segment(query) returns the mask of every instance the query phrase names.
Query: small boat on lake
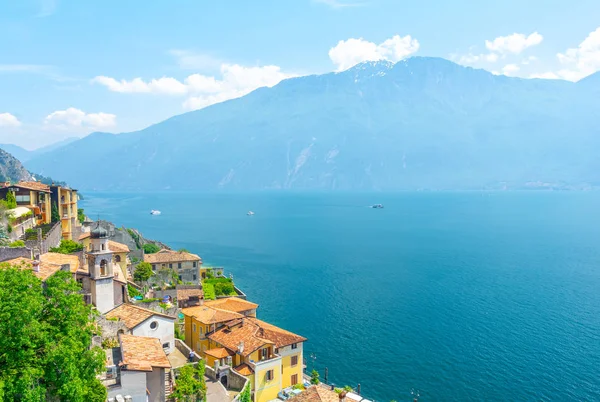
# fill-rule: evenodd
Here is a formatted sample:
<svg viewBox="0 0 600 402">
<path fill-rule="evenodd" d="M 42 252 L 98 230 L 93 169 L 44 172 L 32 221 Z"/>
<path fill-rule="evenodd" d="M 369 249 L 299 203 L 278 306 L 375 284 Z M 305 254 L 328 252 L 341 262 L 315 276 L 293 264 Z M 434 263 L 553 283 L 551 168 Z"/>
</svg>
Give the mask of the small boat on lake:
<svg viewBox="0 0 600 402">
<path fill-rule="evenodd" d="M 371 208 L 378 209 L 382 209 L 385 207 L 381 204 L 375 204 L 371 206 Z"/>
<path fill-rule="evenodd" d="M 252 211 L 248 211 L 247 214 L 249 216 L 253 216 L 255 213 Z"/>
<path fill-rule="evenodd" d="M 151 210 L 150 213 L 152 215 L 160 215 L 161 213 L 161 211 L 157 210 Z"/>
</svg>

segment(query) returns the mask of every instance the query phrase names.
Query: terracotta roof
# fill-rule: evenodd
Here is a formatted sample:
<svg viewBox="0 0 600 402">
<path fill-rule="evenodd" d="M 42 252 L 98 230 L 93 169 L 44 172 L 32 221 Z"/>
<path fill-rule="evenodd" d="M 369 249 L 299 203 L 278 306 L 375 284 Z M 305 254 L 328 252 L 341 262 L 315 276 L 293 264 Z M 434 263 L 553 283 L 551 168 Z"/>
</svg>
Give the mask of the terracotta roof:
<svg viewBox="0 0 600 402">
<path fill-rule="evenodd" d="M 43 263 L 48 263 L 60 265 L 66 264 L 70 264 L 70 269 L 73 274 L 79 269 L 80 265 L 80 261 L 78 256 L 74 255 L 65 254 L 49 252 L 41 255 L 39 260 Z"/>
<path fill-rule="evenodd" d="M 288 401 L 299 402 L 340 402 L 339 395 L 332 391 L 319 386 L 311 386 L 303 392 L 298 395 L 288 399 Z"/>
<path fill-rule="evenodd" d="M 195 289 L 177 289 L 177 300 L 180 301 L 185 301 L 189 300 L 190 297 L 197 297 L 200 299 L 204 298 L 203 297 L 203 291 L 200 287 Z"/>
<path fill-rule="evenodd" d="M 144 255 L 144 261 L 151 263 L 168 263 L 190 261 L 196 261 L 200 262 L 202 260 L 198 255 L 189 253 L 163 249 L 156 253 Z"/>
<path fill-rule="evenodd" d="M 40 259 L 39 270 L 38 272 L 34 272 L 35 276 L 36 276 L 43 281 L 45 281 L 51 276 L 57 272 L 61 269 L 62 264 L 57 264 Z M 28 258 L 20 257 L 14 259 L 5 261 L 3 262 L 17 267 L 21 269 L 33 269 L 33 260 Z M 71 265 L 71 272 L 73 272 L 73 265 Z"/>
<path fill-rule="evenodd" d="M 243 315 L 236 313 L 202 305 L 198 306 L 184 308 L 182 310 L 182 314 L 193 317 L 197 320 L 204 324 L 208 324 L 219 323 L 230 321 L 241 317 L 242 319 Z"/>
<path fill-rule="evenodd" d="M 225 358 L 229 356 L 233 356 L 235 354 L 234 353 L 224 348 L 214 348 L 212 349 L 206 350 L 204 353 L 210 356 L 220 359 Z"/>
<path fill-rule="evenodd" d="M 130 251 L 129 247 L 127 245 L 117 242 L 110 240 L 108 242 L 108 246 L 109 250 L 118 253 L 129 253 Z"/>
<path fill-rule="evenodd" d="M 80 241 L 84 239 L 89 238 L 91 234 L 90 232 L 85 232 L 81 234 L 78 239 Z"/>
<path fill-rule="evenodd" d="M 18 187 L 20 188 L 32 190 L 45 192 L 50 193 L 50 188 L 49 186 L 39 182 L 31 181 L 24 181 L 11 185 L 11 187 Z"/>
<path fill-rule="evenodd" d="M 217 308 L 224 310 L 240 313 L 244 311 L 252 310 L 258 308 L 258 304 L 250 302 L 246 300 L 240 298 L 234 297 L 229 298 L 224 298 L 222 299 L 205 301 L 204 305 L 207 306 Z"/>
<path fill-rule="evenodd" d="M 244 376 L 248 376 L 254 374 L 254 371 L 248 364 L 244 363 L 234 368 L 234 370 Z"/>
<path fill-rule="evenodd" d="M 122 356 L 122 364 L 127 370 L 144 371 L 152 371 L 153 367 L 171 368 L 171 366 L 167 357 L 158 338 L 144 337 L 122 334 L 120 334 L 120 341 Z"/>
<path fill-rule="evenodd" d="M 255 318 L 246 318 L 257 325 L 261 328 L 262 332 L 261 336 L 274 342 L 277 348 L 279 348 L 290 345 L 296 343 L 300 343 L 306 341 L 307 339 L 303 337 L 278 327 Z"/>
<path fill-rule="evenodd" d="M 176 318 L 131 304 L 123 304 L 106 313 L 105 317 L 109 319 L 113 318 L 117 318 L 124 322 L 129 329 L 132 329 L 149 318 L 155 315 L 175 320 Z"/>
<path fill-rule="evenodd" d="M 212 340 L 229 349 L 243 356 L 248 356 L 253 352 L 265 346 L 274 344 L 274 342 L 263 337 L 259 326 L 247 319 L 243 319 L 241 323 L 223 327 L 207 336 Z M 243 350 L 240 354 L 239 345 L 243 342 L 244 347 Z"/>
</svg>

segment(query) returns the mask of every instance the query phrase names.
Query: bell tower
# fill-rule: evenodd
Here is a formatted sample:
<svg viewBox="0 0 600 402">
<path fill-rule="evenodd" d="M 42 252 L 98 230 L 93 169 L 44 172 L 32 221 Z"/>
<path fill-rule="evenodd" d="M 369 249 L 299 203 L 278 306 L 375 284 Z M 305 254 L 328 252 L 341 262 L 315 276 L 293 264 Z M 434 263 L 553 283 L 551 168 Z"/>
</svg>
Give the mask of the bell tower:
<svg viewBox="0 0 600 402">
<path fill-rule="evenodd" d="M 114 279 L 113 262 L 113 254 L 109 247 L 108 231 L 100 226 L 100 222 L 98 222 L 95 227 L 90 233 L 92 250 L 87 253 L 87 261 L 91 285 L 92 303 L 102 315 L 115 307 L 113 277 Z"/>
</svg>

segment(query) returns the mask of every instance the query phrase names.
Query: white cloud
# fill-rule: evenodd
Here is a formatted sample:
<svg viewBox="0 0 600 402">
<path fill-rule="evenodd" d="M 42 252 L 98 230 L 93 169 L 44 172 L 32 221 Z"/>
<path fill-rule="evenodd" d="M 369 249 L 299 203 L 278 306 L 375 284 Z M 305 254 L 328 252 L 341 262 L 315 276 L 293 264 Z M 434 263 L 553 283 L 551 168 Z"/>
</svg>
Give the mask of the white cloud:
<svg viewBox="0 0 600 402">
<path fill-rule="evenodd" d="M 136 78 L 130 81 L 122 80 L 119 81 L 113 78 L 104 76 L 97 76 L 91 81 L 94 83 L 98 83 L 108 87 L 110 91 L 125 93 L 146 93 L 179 94 L 185 94 L 187 90 L 186 86 L 174 78 L 168 77 L 164 77 L 146 82 L 140 78 Z"/>
<path fill-rule="evenodd" d="M 21 122 L 19 121 L 17 117 L 9 113 L 0 113 L 0 127 L 17 127 L 21 126 Z"/>
<path fill-rule="evenodd" d="M 565 67 L 557 72 L 558 76 L 571 81 L 576 81 L 588 75 L 600 70 L 600 26 L 597 29 L 589 34 L 584 41 L 580 43 L 578 47 L 568 49 L 563 53 L 558 53 L 557 56 L 560 63 Z"/>
<path fill-rule="evenodd" d="M 368 61 L 386 60 L 394 62 L 401 60 L 418 51 L 420 45 L 418 40 L 414 39 L 409 35 L 402 37 L 396 35 L 379 44 L 377 44 L 365 40 L 361 38 L 357 39 L 353 38 L 339 41 L 337 45 L 329 50 L 329 57 L 336 66 L 338 71 L 343 71 L 361 62 Z"/>
<path fill-rule="evenodd" d="M 98 113 L 86 113 L 81 110 L 72 107 L 65 110 L 56 111 L 50 114 L 45 118 L 44 123 L 46 128 L 65 130 L 88 129 L 99 129 L 111 127 L 116 125 L 116 116 L 112 114 L 100 112 Z"/>
<path fill-rule="evenodd" d="M 502 70 L 502 73 L 507 76 L 512 76 L 516 74 L 520 69 L 520 68 L 518 65 L 514 64 L 508 64 L 504 66 Z"/>
<path fill-rule="evenodd" d="M 91 81 L 105 86 L 111 91 L 123 93 L 152 93 L 170 95 L 188 95 L 188 99 L 183 104 L 184 108 L 192 110 L 230 99 L 240 97 L 260 87 L 272 87 L 284 79 L 296 76 L 297 75 L 283 72 L 280 67 L 273 65 L 250 67 L 234 64 L 223 63 L 220 68 L 221 78 L 200 74 L 193 74 L 181 81 L 171 77 L 166 77 L 145 81 L 140 78 L 136 78 L 130 81 L 124 80 L 117 80 L 113 78 L 102 76 L 96 77 Z"/>
<path fill-rule="evenodd" d="M 511 53 L 514 54 L 518 54 L 530 47 L 540 44 L 543 40 L 543 36 L 536 31 L 528 36 L 520 33 L 516 33 L 506 36 L 500 36 L 491 41 L 487 40 L 485 42 L 486 48 L 492 52 L 503 54 Z"/>
</svg>

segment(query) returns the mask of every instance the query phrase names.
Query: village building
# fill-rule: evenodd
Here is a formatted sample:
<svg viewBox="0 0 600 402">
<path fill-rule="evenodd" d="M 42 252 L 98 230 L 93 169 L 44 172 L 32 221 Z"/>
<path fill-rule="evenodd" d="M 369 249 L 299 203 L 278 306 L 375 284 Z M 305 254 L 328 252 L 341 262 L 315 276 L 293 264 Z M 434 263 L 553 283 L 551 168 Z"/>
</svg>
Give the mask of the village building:
<svg viewBox="0 0 600 402">
<path fill-rule="evenodd" d="M 51 207 L 57 210 L 61 220 L 62 238 L 66 240 L 76 240 L 81 230 L 81 225 L 78 219 L 78 202 L 79 198 L 77 190 L 66 187 L 54 185 L 49 186 L 51 193 Z"/>
<path fill-rule="evenodd" d="M 173 269 L 177 274 L 180 281 L 184 283 L 199 284 L 202 279 L 206 277 L 206 269 L 201 269 L 202 261 L 198 255 L 183 251 L 176 251 L 164 249 L 156 253 L 144 255 L 144 261 L 150 263 L 154 272 L 157 272 L 162 269 Z"/>
<path fill-rule="evenodd" d="M 30 181 L 13 184 L 5 183 L 0 189 L 0 199 L 5 199 L 8 192 L 14 193 L 16 200 L 17 206 L 26 207 L 31 210 L 35 217 L 37 225 L 47 224 L 51 224 L 51 205 L 50 201 L 51 195 L 51 191 L 49 186 L 39 182 Z"/>
</svg>

